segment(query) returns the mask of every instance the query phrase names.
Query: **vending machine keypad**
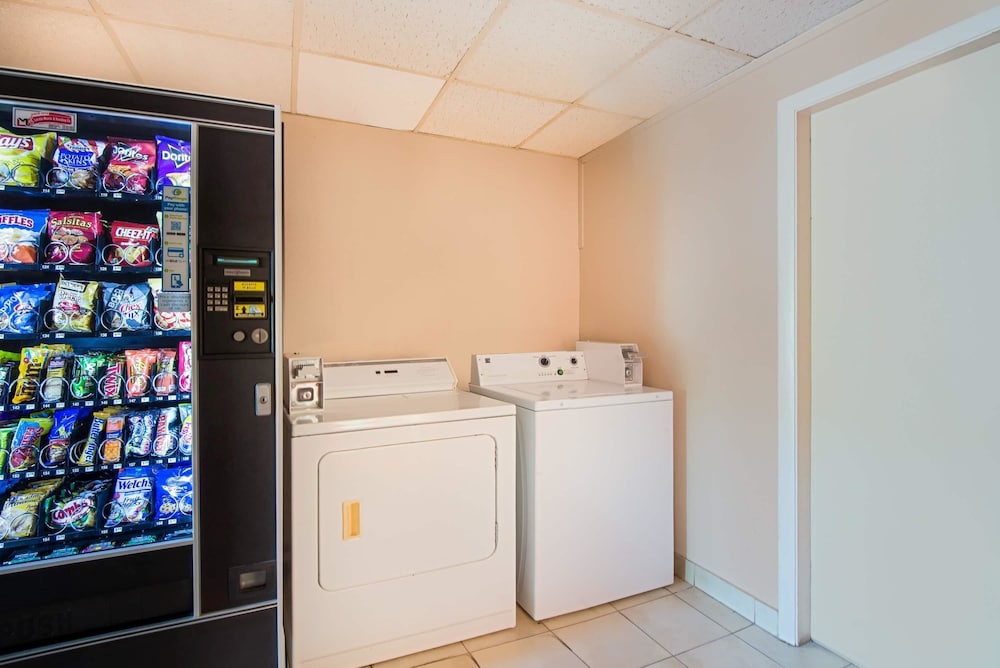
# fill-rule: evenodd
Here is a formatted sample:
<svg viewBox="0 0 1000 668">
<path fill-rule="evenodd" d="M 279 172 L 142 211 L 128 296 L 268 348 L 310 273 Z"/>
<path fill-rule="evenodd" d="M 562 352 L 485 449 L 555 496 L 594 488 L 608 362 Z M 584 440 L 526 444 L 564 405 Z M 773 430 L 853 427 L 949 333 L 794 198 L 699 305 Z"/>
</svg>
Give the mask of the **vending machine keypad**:
<svg viewBox="0 0 1000 668">
<path fill-rule="evenodd" d="M 201 311 L 206 319 L 206 326 L 201 329 L 203 355 L 271 353 L 272 313 L 273 296 L 270 252 L 208 250 L 204 249 L 201 256 L 202 278 L 201 294 L 203 299 Z"/>
</svg>

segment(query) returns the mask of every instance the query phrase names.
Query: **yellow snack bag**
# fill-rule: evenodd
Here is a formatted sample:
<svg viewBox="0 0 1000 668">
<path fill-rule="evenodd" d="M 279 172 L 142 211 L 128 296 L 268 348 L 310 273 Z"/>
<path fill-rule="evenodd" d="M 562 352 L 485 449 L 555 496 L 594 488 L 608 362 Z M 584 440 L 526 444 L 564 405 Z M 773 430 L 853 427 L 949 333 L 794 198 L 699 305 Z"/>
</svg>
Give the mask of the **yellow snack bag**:
<svg viewBox="0 0 1000 668">
<path fill-rule="evenodd" d="M 12 185 L 26 187 L 39 187 L 41 183 L 41 164 L 43 159 L 51 159 L 56 144 L 56 133 L 48 132 L 31 135 L 16 135 L 0 126 L 0 185 Z"/>
</svg>

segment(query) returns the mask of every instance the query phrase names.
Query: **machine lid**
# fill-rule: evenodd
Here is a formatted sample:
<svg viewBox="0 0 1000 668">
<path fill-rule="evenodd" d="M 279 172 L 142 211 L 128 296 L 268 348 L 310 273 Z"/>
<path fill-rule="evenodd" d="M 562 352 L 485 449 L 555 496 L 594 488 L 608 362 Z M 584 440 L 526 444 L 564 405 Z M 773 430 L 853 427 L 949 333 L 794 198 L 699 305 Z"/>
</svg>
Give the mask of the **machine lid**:
<svg viewBox="0 0 1000 668">
<path fill-rule="evenodd" d="M 483 387 L 470 384 L 470 391 L 536 411 L 585 408 L 589 407 L 672 400 L 672 392 L 655 388 L 646 387 L 626 388 L 620 384 L 591 380 L 561 381 L 541 383 L 529 383 Z"/>
<path fill-rule="evenodd" d="M 288 416 L 292 436 L 303 436 L 467 420 L 516 415 L 515 406 L 505 402 L 459 390 L 380 396 L 357 397 L 327 400 L 324 410 Z"/>
<path fill-rule="evenodd" d="M 457 380 L 446 358 L 414 358 L 406 359 L 340 362 L 323 363 L 324 400 L 341 398 L 375 396 L 425 392 L 436 392 L 455 389 Z"/>
</svg>

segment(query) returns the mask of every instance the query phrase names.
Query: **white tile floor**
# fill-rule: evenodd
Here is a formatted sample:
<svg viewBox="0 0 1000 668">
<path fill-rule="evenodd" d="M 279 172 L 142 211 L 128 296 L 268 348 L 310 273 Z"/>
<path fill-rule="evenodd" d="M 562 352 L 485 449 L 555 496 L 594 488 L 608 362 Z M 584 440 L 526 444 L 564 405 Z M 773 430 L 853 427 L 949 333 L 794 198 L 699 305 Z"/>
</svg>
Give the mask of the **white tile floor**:
<svg viewBox="0 0 1000 668">
<path fill-rule="evenodd" d="M 849 662 L 812 643 L 797 648 L 786 645 L 706 594 L 679 580 L 671 586 L 538 623 L 518 608 L 515 628 L 378 664 L 371 668 L 609 668 L 848 668 Z"/>
</svg>

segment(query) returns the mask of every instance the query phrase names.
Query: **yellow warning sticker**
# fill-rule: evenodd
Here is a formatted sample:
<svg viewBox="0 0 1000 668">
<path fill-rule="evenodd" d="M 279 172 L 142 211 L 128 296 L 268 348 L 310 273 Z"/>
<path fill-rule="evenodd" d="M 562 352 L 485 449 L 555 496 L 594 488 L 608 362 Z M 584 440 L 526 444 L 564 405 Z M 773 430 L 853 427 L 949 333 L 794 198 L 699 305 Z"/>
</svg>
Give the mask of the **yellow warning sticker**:
<svg viewBox="0 0 1000 668">
<path fill-rule="evenodd" d="M 265 282 L 261 281 L 234 281 L 234 292 L 265 292 Z"/>
<path fill-rule="evenodd" d="M 261 319 L 266 318 L 266 305 L 263 303 L 238 303 L 234 305 L 234 318 L 239 319 Z"/>
</svg>

